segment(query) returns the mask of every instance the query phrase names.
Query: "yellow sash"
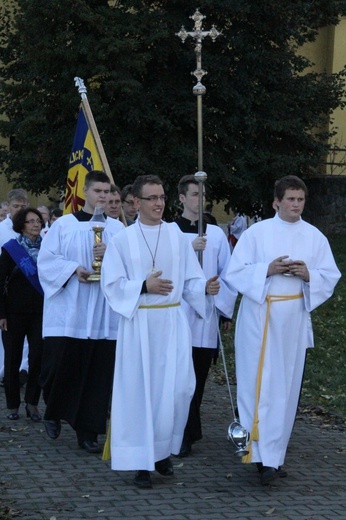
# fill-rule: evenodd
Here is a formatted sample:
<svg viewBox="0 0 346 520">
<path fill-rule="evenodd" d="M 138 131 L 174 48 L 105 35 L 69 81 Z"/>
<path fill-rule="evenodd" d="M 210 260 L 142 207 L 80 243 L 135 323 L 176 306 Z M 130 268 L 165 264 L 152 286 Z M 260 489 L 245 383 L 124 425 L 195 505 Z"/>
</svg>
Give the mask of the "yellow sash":
<svg viewBox="0 0 346 520">
<path fill-rule="evenodd" d="M 180 302 L 175 302 L 177 303 L 160 304 L 152 305 L 141 305 L 140 304 L 139 309 L 159 309 L 163 308 L 176 307 L 181 305 Z"/>
<path fill-rule="evenodd" d="M 249 454 L 241 458 L 243 463 L 251 463 L 252 453 L 251 445 L 252 441 L 259 441 L 258 421 L 259 423 L 258 414 L 258 409 L 260 396 L 262 376 L 264 361 L 266 346 L 268 329 L 269 325 L 270 309 L 272 303 L 291 300 L 298 299 L 303 297 L 303 292 L 295 295 L 267 295 L 266 298 L 267 303 L 266 316 L 260 356 L 257 375 L 256 388 L 256 397 L 254 418 L 251 432 L 250 437 L 250 442 L 248 446 Z"/>
</svg>

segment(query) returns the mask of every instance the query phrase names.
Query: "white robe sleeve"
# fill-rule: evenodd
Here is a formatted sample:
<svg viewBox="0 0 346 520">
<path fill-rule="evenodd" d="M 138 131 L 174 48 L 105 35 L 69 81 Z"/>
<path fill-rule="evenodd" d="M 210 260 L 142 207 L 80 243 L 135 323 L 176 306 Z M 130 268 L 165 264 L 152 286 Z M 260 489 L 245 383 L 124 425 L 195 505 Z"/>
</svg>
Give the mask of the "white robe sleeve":
<svg viewBox="0 0 346 520">
<path fill-rule="evenodd" d="M 227 273 L 227 278 L 231 281 L 234 288 L 240 293 L 246 296 L 257 303 L 262 304 L 265 300 L 268 290 L 269 284 L 269 280 L 267 276 L 269 262 L 258 262 L 256 258 L 255 243 L 250 239 L 249 230 L 242 234 L 232 254 Z"/>
<path fill-rule="evenodd" d="M 340 271 L 337 267 L 327 238 L 321 234 L 319 234 L 318 241 L 316 238 L 314 245 L 314 262 L 312 266 L 307 265 L 310 277 L 309 283 L 304 283 L 303 288 L 305 307 L 308 312 L 312 311 L 332 296 L 335 287 L 341 275 Z"/>
<path fill-rule="evenodd" d="M 227 318 L 232 318 L 238 294 L 237 290 L 232 285 L 232 279 L 228 277 L 228 269 L 231 256 L 228 242 L 224 233 L 220 230 L 223 236 L 219 243 L 219 247 L 217 259 L 217 271 L 215 274 L 219 274 L 220 289 L 219 293 L 214 298 L 215 306 L 219 314 Z"/>
<path fill-rule="evenodd" d="M 126 266 L 122 258 L 119 250 L 117 241 L 113 238 L 108 245 L 102 264 L 101 279 L 101 288 L 109 305 L 115 311 L 126 318 L 131 319 L 138 309 L 143 280 L 130 280 Z"/>
<path fill-rule="evenodd" d="M 73 274 L 79 265 L 77 261 L 67 260 L 62 254 L 60 245 L 59 222 L 58 220 L 50 229 L 42 241 L 41 247 L 39 253 L 37 262 L 39 279 L 46 298 L 50 298 L 54 296 L 62 290 L 64 285 Z"/>
<path fill-rule="evenodd" d="M 183 293 L 182 297 L 202 318 L 206 318 L 212 311 L 213 307 L 213 297 L 205 294 L 206 284 L 206 279 L 202 269 L 198 261 L 194 250 L 193 249 L 192 245 L 185 235 L 179 230 L 186 243 L 185 277 Z"/>
</svg>

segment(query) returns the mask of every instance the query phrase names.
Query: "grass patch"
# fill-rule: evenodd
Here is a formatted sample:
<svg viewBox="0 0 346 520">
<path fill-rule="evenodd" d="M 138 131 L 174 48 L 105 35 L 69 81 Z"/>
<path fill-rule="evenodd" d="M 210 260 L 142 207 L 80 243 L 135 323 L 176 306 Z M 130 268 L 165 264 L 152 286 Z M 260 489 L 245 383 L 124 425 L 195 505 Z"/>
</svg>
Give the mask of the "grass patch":
<svg viewBox="0 0 346 520">
<path fill-rule="evenodd" d="M 318 405 L 330 412 L 345 416 L 346 394 L 346 284 L 345 276 L 346 272 L 346 237 L 331 237 L 330 242 L 337 265 L 343 275 L 336 287 L 334 294 L 330 299 L 312 313 L 312 319 L 314 331 L 315 343 L 315 349 L 308 349 L 302 396 L 302 403 Z"/>
</svg>

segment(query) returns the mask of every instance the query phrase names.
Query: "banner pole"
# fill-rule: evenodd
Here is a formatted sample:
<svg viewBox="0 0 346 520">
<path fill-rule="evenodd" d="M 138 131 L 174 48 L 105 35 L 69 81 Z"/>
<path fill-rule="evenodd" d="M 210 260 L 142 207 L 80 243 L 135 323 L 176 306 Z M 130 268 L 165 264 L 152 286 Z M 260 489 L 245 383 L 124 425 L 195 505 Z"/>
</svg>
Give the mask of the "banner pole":
<svg viewBox="0 0 346 520">
<path fill-rule="evenodd" d="M 93 115 L 90 106 L 86 93 L 87 91 L 83 79 L 76 77 L 74 79 L 76 88 L 78 86 L 78 91 L 81 96 L 81 99 L 84 112 L 89 128 L 94 139 L 95 143 L 102 165 L 104 171 L 109 178 L 112 184 L 115 184 L 105 152 L 99 135 Z M 120 217 L 123 224 L 127 226 L 125 217 L 122 206 L 120 212 Z"/>
</svg>

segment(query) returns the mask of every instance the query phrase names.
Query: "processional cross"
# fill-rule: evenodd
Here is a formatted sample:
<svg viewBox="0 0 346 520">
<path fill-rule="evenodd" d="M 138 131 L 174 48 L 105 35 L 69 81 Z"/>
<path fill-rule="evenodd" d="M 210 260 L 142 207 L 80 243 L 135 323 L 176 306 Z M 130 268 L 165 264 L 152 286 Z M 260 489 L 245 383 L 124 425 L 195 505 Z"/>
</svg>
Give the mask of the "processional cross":
<svg viewBox="0 0 346 520">
<path fill-rule="evenodd" d="M 176 35 L 184 42 L 188 37 L 192 37 L 195 41 L 195 51 L 197 63 L 196 70 L 190 74 L 195 76 L 197 80 L 196 84 L 193 88 L 193 93 L 197 99 L 197 131 L 198 153 L 198 170 L 195 174 L 195 177 L 198 182 L 199 190 L 199 211 L 198 232 L 199 236 L 203 236 L 203 200 L 204 184 L 207 178 L 207 174 L 203 170 L 203 132 L 202 109 L 202 97 L 206 91 L 206 87 L 201 83 L 202 77 L 208 73 L 202 67 L 202 42 L 205 37 L 211 36 L 213 43 L 220 34 L 213 24 L 211 30 L 207 31 L 203 30 L 202 21 L 206 17 L 200 13 L 199 9 L 196 9 L 194 15 L 190 17 L 195 23 L 193 31 L 187 31 L 183 25 L 180 30 Z M 201 265 L 203 261 L 202 259 L 203 255 L 203 251 L 198 251 L 198 258 Z"/>
</svg>

